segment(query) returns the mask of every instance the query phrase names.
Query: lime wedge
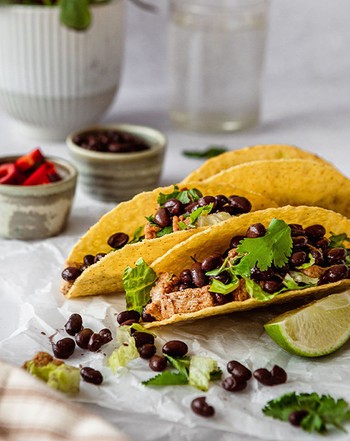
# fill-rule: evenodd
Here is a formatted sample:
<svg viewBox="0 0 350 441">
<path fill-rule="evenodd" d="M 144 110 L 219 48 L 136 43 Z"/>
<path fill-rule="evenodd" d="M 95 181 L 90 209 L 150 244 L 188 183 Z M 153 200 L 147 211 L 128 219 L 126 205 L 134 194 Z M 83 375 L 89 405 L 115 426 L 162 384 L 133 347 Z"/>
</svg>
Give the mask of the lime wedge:
<svg viewBox="0 0 350 441">
<path fill-rule="evenodd" d="M 330 354 L 342 346 L 350 337 L 350 291 L 346 291 L 338 294 L 333 294 L 320 300 L 315 301 L 305 306 L 285 313 L 268 322 L 264 327 L 269 336 L 282 348 L 294 354 L 309 357 L 316 357 Z"/>
</svg>

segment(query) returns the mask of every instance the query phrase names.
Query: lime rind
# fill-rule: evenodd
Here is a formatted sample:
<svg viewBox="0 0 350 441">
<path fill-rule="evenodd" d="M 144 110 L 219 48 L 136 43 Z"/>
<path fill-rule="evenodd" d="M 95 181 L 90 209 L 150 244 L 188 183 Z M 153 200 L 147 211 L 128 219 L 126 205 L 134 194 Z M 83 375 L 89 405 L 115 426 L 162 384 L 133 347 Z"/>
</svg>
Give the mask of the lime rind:
<svg viewBox="0 0 350 441">
<path fill-rule="evenodd" d="M 268 322 L 264 327 L 269 336 L 281 347 L 292 354 L 308 357 L 317 357 L 331 354 L 345 344 L 350 337 L 350 290 L 339 294 L 334 294 L 305 306 L 285 313 Z"/>
</svg>

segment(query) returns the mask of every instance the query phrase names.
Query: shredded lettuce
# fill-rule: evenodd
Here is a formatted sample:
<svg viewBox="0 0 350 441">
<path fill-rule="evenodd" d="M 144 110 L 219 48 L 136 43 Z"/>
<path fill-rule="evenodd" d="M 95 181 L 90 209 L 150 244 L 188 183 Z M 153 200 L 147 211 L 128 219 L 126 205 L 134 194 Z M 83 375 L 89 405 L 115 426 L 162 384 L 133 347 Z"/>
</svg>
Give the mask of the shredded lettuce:
<svg viewBox="0 0 350 441">
<path fill-rule="evenodd" d="M 189 369 L 189 384 L 193 386 L 202 391 L 207 391 L 209 387 L 209 383 L 211 379 L 211 372 L 218 372 L 218 365 L 216 361 L 211 358 L 207 357 L 199 356 L 192 356 L 191 359 Z"/>
<path fill-rule="evenodd" d="M 157 277 L 155 272 L 147 264 L 142 258 L 139 258 L 136 263 L 134 268 L 127 266 L 124 271 L 123 278 L 123 284 L 125 291 L 126 305 L 128 310 L 129 309 L 135 310 L 142 314 L 143 307 L 150 301 L 150 291 Z"/>
<path fill-rule="evenodd" d="M 127 366 L 130 361 L 139 357 L 140 356 L 135 344 L 135 339 L 130 335 L 130 326 L 120 326 L 117 331 L 117 336 L 116 340 L 119 345 L 119 347 L 114 350 L 108 359 L 107 364 L 111 369 L 113 373 L 117 372 L 118 368 Z"/>
</svg>

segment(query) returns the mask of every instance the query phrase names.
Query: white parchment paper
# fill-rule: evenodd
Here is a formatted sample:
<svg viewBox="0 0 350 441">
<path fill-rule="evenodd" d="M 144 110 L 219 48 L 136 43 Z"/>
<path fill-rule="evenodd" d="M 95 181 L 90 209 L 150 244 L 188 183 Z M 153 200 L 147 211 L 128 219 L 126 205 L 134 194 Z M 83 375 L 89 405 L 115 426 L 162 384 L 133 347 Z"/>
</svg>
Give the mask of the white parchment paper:
<svg viewBox="0 0 350 441">
<path fill-rule="evenodd" d="M 320 435 L 311 435 L 289 425 L 262 415 L 262 409 L 268 401 L 290 391 L 327 393 L 350 402 L 349 372 L 350 368 L 350 343 L 332 355 L 318 359 L 305 359 L 290 355 L 280 348 L 264 333 L 263 324 L 282 310 L 274 307 L 267 310 L 234 314 L 170 326 L 155 331 L 157 335 L 156 342 L 159 351 L 164 343 L 171 339 L 181 339 L 188 344 L 190 354 L 210 356 L 217 360 L 225 376 L 227 362 L 233 359 L 238 360 L 253 370 L 262 367 L 271 368 L 275 363 L 287 370 L 288 380 L 286 384 L 270 387 L 261 385 L 254 379 L 250 380 L 247 389 L 236 394 L 224 391 L 219 382 L 213 383 L 208 392 L 204 393 L 189 386 L 145 387 L 140 382 L 156 374 L 149 369 L 147 361 L 140 359 L 135 360 L 118 375 L 113 375 L 107 366 L 107 358 L 115 346 L 113 342 L 104 346 L 100 352 L 93 353 L 77 348 L 68 363 L 78 366 L 90 366 L 100 370 L 104 376 L 104 382 L 100 387 L 82 382 L 80 394 L 75 399 L 105 417 L 127 433 L 136 441 L 187 440 L 217 441 L 234 440 L 320 440 Z M 116 328 L 116 314 L 125 308 L 124 299 L 120 297 L 98 297 L 73 300 L 65 300 L 59 291 L 60 275 L 65 257 L 79 236 L 74 226 L 63 235 L 40 242 L 1 241 L 0 265 L 1 335 L 5 335 L 8 328 L 15 330 L 0 341 L 0 358 L 17 365 L 21 365 L 38 351 L 48 351 L 52 354 L 50 337 L 56 340 L 67 336 L 63 327 L 71 313 L 78 312 L 82 315 L 85 327 L 90 327 L 96 331 L 108 326 L 115 336 Z M 213 418 L 201 418 L 189 410 L 192 399 L 206 394 L 208 403 L 215 407 L 216 413 Z M 339 431 L 328 434 L 327 439 L 348 440 L 350 435 Z M 83 209 L 89 220 L 89 207 Z"/>
</svg>

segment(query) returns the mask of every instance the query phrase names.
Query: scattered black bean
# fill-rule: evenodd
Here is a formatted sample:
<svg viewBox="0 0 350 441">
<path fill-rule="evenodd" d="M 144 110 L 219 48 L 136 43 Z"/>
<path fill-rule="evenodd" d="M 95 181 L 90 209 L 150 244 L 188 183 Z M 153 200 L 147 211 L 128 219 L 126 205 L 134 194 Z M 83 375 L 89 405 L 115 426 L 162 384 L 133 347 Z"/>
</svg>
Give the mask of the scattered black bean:
<svg viewBox="0 0 350 441">
<path fill-rule="evenodd" d="M 284 369 L 277 365 L 274 365 L 271 371 L 268 370 L 264 368 L 261 368 L 254 371 L 253 376 L 261 383 L 268 386 L 278 385 L 286 382 L 287 380 L 287 374 Z"/>
<path fill-rule="evenodd" d="M 148 343 L 138 348 L 138 352 L 139 352 L 141 358 L 145 359 L 149 359 L 155 355 L 156 351 L 156 347 L 154 344 L 150 344 Z"/>
<path fill-rule="evenodd" d="M 146 344 L 154 344 L 154 337 L 152 334 L 145 332 L 137 331 L 133 333 L 133 336 L 135 340 L 135 344 L 137 348 L 139 348 Z"/>
<path fill-rule="evenodd" d="M 115 249 L 119 249 L 123 247 L 127 244 L 129 240 L 129 236 L 125 233 L 121 232 L 117 232 L 109 237 L 107 242 L 110 247 Z"/>
<path fill-rule="evenodd" d="M 152 316 L 152 315 L 145 312 L 145 309 L 142 313 L 142 321 L 145 322 L 152 322 L 156 320 L 156 318 Z"/>
<path fill-rule="evenodd" d="M 282 384 L 286 382 L 287 380 L 287 374 L 285 370 L 279 366 L 275 364 L 271 370 L 271 373 L 273 380 L 274 385 Z"/>
<path fill-rule="evenodd" d="M 198 287 L 202 287 L 206 285 L 207 285 L 208 280 L 205 274 L 205 272 L 202 268 L 201 263 L 197 262 L 192 266 L 191 271 L 192 281 L 195 286 Z"/>
<path fill-rule="evenodd" d="M 206 397 L 199 397 L 194 399 L 191 403 L 191 407 L 192 411 L 198 415 L 205 417 L 210 417 L 214 415 L 215 414 L 215 410 L 213 406 L 209 405 L 206 401 Z"/>
<path fill-rule="evenodd" d="M 236 392 L 244 390 L 247 386 L 247 381 L 244 380 L 238 377 L 230 376 L 229 376 L 222 381 L 222 387 L 226 390 L 232 392 Z"/>
<path fill-rule="evenodd" d="M 70 281 L 68 282 L 74 281 L 80 276 L 82 272 L 81 269 L 75 267 L 69 266 L 64 269 L 61 274 L 62 278 L 66 281 Z"/>
<path fill-rule="evenodd" d="M 135 320 L 137 323 L 140 319 L 140 314 L 138 311 L 134 310 L 127 310 L 120 312 L 117 316 L 117 322 L 121 325 L 128 320 Z"/>
<path fill-rule="evenodd" d="M 64 326 L 67 333 L 72 336 L 76 335 L 80 330 L 81 332 L 83 321 L 82 323 L 82 318 L 79 314 L 75 313 L 70 316 L 68 320 Z"/>
<path fill-rule="evenodd" d="M 57 341 L 56 343 L 52 343 L 52 347 L 53 351 L 55 357 L 61 359 L 66 359 L 70 357 L 73 353 L 75 348 L 75 344 L 74 340 L 68 337 L 62 339 Z"/>
<path fill-rule="evenodd" d="M 261 383 L 265 385 L 270 386 L 274 384 L 271 372 L 269 371 L 265 368 L 262 368 L 255 370 L 253 373 L 254 378 L 258 380 Z"/>
<path fill-rule="evenodd" d="M 246 233 L 246 237 L 249 238 L 256 238 L 264 236 L 266 233 L 266 229 L 263 224 L 259 223 L 255 223 L 257 224 L 252 224 L 248 229 Z"/>
<path fill-rule="evenodd" d="M 105 344 L 104 339 L 101 335 L 97 333 L 93 333 L 90 337 L 87 349 L 92 352 L 96 352 L 97 351 Z"/>
<path fill-rule="evenodd" d="M 107 328 L 105 328 L 99 331 L 99 334 L 102 338 L 105 345 L 107 343 L 113 340 L 111 331 Z"/>
<path fill-rule="evenodd" d="M 163 353 L 172 357 L 181 357 L 187 354 L 188 350 L 188 347 L 186 343 L 182 341 L 178 340 L 171 340 L 169 341 L 163 345 L 162 351 Z"/>
<path fill-rule="evenodd" d="M 94 369 L 90 367 L 84 367 L 80 369 L 80 374 L 82 378 L 85 382 L 91 383 L 96 385 L 100 385 L 103 381 L 103 377 L 100 371 Z"/>
<path fill-rule="evenodd" d="M 157 355 L 154 355 L 150 358 L 149 363 L 149 367 L 154 371 L 159 372 L 164 371 L 167 365 L 167 361 L 166 357 Z"/>
<path fill-rule="evenodd" d="M 249 369 L 239 362 L 235 360 L 232 360 L 227 363 L 227 371 L 233 376 L 242 380 L 247 381 L 252 377 L 252 373 L 250 369 Z"/>
<path fill-rule="evenodd" d="M 288 420 L 293 426 L 297 426 L 297 427 L 301 426 L 302 420 L 310 413 L 306 410 L 302 409 L 293 412 L 289 415 Z"/>
<path fill-rule="evenodd" d="M 89 328 L 85 328 L 76 334 L 75 339 L 78 346 L 83 349 L 87 349 L 88 347 L 89 342 L 91 335 L 92 337 L 93 331 Z"/>
</svg>

